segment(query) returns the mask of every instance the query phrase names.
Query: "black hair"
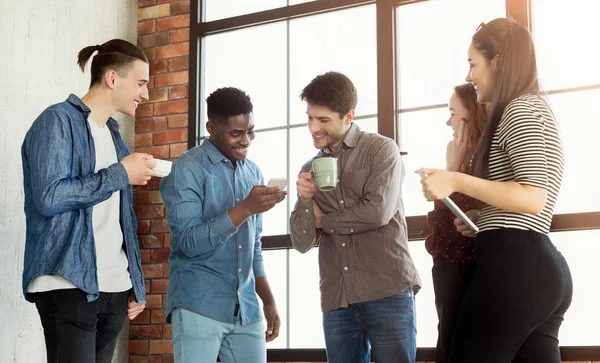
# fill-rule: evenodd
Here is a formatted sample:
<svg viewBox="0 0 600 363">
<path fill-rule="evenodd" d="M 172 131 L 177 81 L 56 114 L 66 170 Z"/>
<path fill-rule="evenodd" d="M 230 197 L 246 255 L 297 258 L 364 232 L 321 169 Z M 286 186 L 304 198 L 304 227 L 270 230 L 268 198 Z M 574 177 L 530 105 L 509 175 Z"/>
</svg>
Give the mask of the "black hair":
<svg viewBox="0 0 600 363">
<path fill-rule="evenodd" d="M 94 52 L 98 51 L 96 55 L 93 59 L 91 66 L 91 75 L 90 88 L 102 80 L 106 72 L 111 69 L 115 71 L 121 76 L 125 76 L 126 72 L 130 69 L 135 60 L 140 60 L 148 64 L 149 62 L 145 54 L 138 46 L 121 39 L 112 39 L 101 45 L 88 46 L 79 51 L 77 63 L 83 72 L 86 65 Z"/>
<path fill-rule="evenodd" d="M 218 89 L 209 95 L 210 96 L 206 99 L 207 105 L 207 110 L 208 120 L 214 124 L 226 121 L 231 116 L 235 116 L 249 114 L 253 111 L 253 106 L 249 96 L 243 91 L 237 88 L 231 87 L 226 87 Z"/>
</svg>

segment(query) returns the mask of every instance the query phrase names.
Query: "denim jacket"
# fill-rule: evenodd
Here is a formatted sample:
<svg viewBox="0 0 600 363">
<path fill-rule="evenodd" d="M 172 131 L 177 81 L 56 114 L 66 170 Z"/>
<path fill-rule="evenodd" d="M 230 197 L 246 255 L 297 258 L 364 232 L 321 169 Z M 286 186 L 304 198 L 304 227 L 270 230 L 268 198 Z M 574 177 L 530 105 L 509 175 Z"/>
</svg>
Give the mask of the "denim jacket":
<svg viewBox="0 0 600 363">
<path fill-rule="evenodd" d="M 235 323 L 240 317 L 243 325 L 255 323 L 262 320 L 262 314 L 255 289 L 255 278 L 266 276 L 261 250 L 262 214 L 254 214 L 236 228 L 229 217 L 228 210 L 243 201 L 254 186 L 263 184 L 263 178 L 258 166 L 249 160 L 238 161 L 236 168 L 208 139 L 200 145 L 186 152 L 174 163 L 170 174 L 161 180 L 160 189 L 166 209 L 171 232 L 170 270 L 167 299 L 167 321 L 171 323 L 171 314 L 175 308 L 183 308 L 225 323 Z"/>
<path fill-rule="evenodd" d="M 146 293 L 137 236 L 137 223 L 132 204 L 132 189 L 128 184 L 128 177 L 125 169 L 121 163 L 116 163 L 95 173 L 95 146 L 87 119 L 91 111 L 77 96 L 71 94 L 66 101 L 50 106 L 39 115 L 27 133 L 21 149 L 24 180 L 26 227 L 26 239 L 22 288 L 26 299 L 33 303 L 33 297 L 26 292 L 33 278 L 44 275 L 60 275 L 86 293 L 88 302 L 97 299 L 99 295 L 97 276 L 96 255 L 92 222 L 92 207 L 107 199 L 116 191 L 120 191 L 120 223 L 124 239 L 124 248 L 127 255 L 130 276 L 136 301 L 144 304 Z M 106 122 L 112 135 L 119 162 L 130 153 L 120 134 L 117 121 L 111 118 Z"/>
</svg>

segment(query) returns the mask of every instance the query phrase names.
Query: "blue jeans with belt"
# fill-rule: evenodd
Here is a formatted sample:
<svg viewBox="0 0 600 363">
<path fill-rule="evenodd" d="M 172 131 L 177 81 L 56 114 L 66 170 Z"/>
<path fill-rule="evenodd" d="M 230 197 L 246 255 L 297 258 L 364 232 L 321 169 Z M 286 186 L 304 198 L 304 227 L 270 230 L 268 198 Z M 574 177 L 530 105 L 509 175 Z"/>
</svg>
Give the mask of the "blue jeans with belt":
<svg viewBox="0 0 600 363">
<path fill-rule="evenodd" d="M 369 363 L 371 350 L 376 363 L 414 363 L 416 352 L 416 313 L 413 289 L 409 287 L 396 296 L 354 304 L 350 304 L 348 308 L 343 308 L 323 313 L 323 323 L 328 363 Z"/>
</svg>

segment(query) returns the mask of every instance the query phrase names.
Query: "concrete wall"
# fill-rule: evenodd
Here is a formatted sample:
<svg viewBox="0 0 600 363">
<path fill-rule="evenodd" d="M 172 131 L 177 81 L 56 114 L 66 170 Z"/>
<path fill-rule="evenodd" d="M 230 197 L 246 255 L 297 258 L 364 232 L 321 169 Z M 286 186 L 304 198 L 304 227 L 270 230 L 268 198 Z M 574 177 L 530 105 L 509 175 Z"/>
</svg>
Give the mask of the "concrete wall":
<svg viewBox="0 0 600 363">
<path fill-rule="evenodd" d="M 76 55 L 81 48 L 117 37 L 136 42 L 137 0 L 0 0 L 0 220 L 0 363 L 16 362 L 20 363 L 45 362 L 45 351 L 41 326 L 35 307 L 24 300 L 21 291 L 21 278 L 25 237 L 25 217 L 23 211 L 23 195 L 20 147 L 25 134 L 32 122 L 42 110 L 51 104 L 65 100 L 71 92 L 83 96 L 88 89 L 89 73 L 82 74 L 76 66 Z M 124 117 L 119 120 L 126 142 L 133 148 L 134 132 L 133 119 Z M 127 362 L 127 325 L 115 355 L 115 362 Z"/>
</svg>

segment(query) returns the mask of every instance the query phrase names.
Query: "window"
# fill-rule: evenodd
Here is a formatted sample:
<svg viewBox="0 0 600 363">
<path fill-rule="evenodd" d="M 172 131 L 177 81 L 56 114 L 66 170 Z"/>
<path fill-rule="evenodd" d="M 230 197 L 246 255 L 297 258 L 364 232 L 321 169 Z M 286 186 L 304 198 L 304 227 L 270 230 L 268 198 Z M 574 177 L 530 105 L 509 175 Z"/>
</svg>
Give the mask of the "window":
<svg viewBox="0 0 600 363">
<path fill-rule="evenodd" d="M 319 74 L 332 70 L 342 72 L 352 79 L 358 91 L 359 100 L 356 110 L 356 124 L 368 131 L 377 132 L 377 110 L 375 6 L 370 5 L 248 28 L 207 36 L 204 41 L 205 52 L 201 86 L 203 100 L 218 87 L 231 86 L 241 88 L 249 94 L 253 102 L 256 137 L 249 151 L 249 158 L 258 164 L 264 174 L 265 183 L 272 177 L 287 177 L 289 181 L 288 196 L 285 201 L 263 215 L 263 236 L 288 234 L 289 215 L 296 202 L 295 182 L 301 166 L 317 153 L 306 125 L 305 103 L 298 98 L 303 88 Z M 325 347 L 322 335 L 317 250 L 304 256 L 294 251 L 266 251 L 264 255 L 268 276 L 276 297 L 285 330 L 268 348 L 292 348 Z M 200 106 L 200 135 L 205 136 L 205 101 Z M 224 3 L 213 2 L 212 11 L 229 7 Z M 286 312 L 289 292 L 289 322 Z M 290 282 L 286 289 L 288 273 Z M 207 7 L 207 17 L 211 10 Z"/>
<path fill-rule="evenodd" d="M 199 82 L 190 84 L 190 98 L 198 91 L 202 100 L 219 86 L 236 86 L 248 92 L 255 106 L 256 139 L 249 157 L 260 165 L 266 181 L 272 177 L 287 177 L 289 194 L 286 201 L 264 215 L 264 236 L 288 234 L 289 214 L 296 201 L 295 179 L 302 165 L 316 153 L 306 126 L 305 104 L 298 97 L 303 87 L 318 74 L 331 70 L 343 72 L 351 78 L 358 89 L 359 99 L 355 123 L 363 129 L 393 137 L 408 155 L 403 157 L 407 172 L 403 188 L 404 202 L 409 221 L 410 251 L 424 283 L 417 297 L 418 351 L 417 360 L 433 360 L 432 351 L 422 348 L 435 347 L 437 323 L 430 270 L 432 262 L 423 245 L 424 231 L 419 233 L 426 214 L 433 206 L 422 198 L 418 176 L 412 172 L 423 166 L 445 168 L 445 146 L 451 137 L 451 130 L 444 124 L 449 115 L 446 104 L 454 86 L 464 83 L 468 68 L 466 60 L 471 37 L 480 23 L 508 14 L 528 25 L 534 35 L 540 79 L 548 101 L 560 123 L 566 158 L 565 174 L 556 214 L 585 213 L 584 227 L 597 229 L 581 232 L 581 220 L 563 218 L 559 229 L 573 231 L 552 233 L 551 237 L 569 263 L 575 285 L 575 294 L 560 335 L 561 346 L 595 345 L 599 347 L 563 357 L 573 360 L 600 359 L 600 343 L 593 329 L 600 324 L 593 303 L 599 299 L 592 279 L 599 274 L 593 259 L 599 252 L 600 223 L 589 216 L 598 216 L 600 200 L 587 186 L 600 176 L 592 166 L 595 135 L 599 134 L 600 69 L 594 64 L 600 54 L 596 46 L 600 29 L 595 17 L 600 11 L 598 2 L 583 0 L 556 2 L 537 0 L 432 0 L 428 1 L 350 0 L 276 0 L 254 1 L 232 0 L 205 0 L 202 14 L 209 27 L 192 22 L 192 33 L 201 37 L 200 48 L 191 41 L 192 61 L 196 50 L 202 50 L 196 62 Z M 285 249 L 263 253 L 283 325 L 280 337 L 267 348 L 307 349 L 324 347 L 321 320 L 317 250 L 304 255 Z M 190 122 L 190 144 L 195 146 L 196 136 L 204 136 L 205 104 L 190 102 L 190 115 L 198 114 L 198 123 Z M 287 357 L 286 362 L 298 359 L 296 354 Z"/>
<path fill-rule="evenodd" d="M 540 80 L 545 91 L 600 84 L 600 70 L 597 65 L 600 57 L 600 48 L 598 44 L 598 36 L 600 32 L 600 23 L 597 18 L 600 13 L 600 3 L 596 1 L 580 0 L 574 0 L 567 3 L 553 1 L 533 0 L 533 33 L 535 41 Z"/>
<path fill-rule="evenodd" d="M 482 21 L 488 21 L 506 14 L 505 2 L 501 0 L 484 1 L 474 0 L 462 0 L 458 1 L 441 0 L 415 3 L 398 7 L 396 11 L 396 42 L 398 84 L 397 89 L 399 111 L 398 124 L 400 149 L 409 153 L 404 158 L 407 169 L 403 190 L 407 215 L 423 215 L 432 208 L 422 195 L 419 177 L 412 172 L 422 167 L 445 168 L 445 151 L 452 134 L 450 128 L 444 125 L 449 116 L 446 104 L 454 87 L 464 83 L 468 71 L 467 60 L 467 52 L 473 34 Z"/>
<path fill-rule="evenodd" d="M 402 150 L 409 153 L 403 157 L 406 169 L 406 175 L 403 186 L 403 199 L 407 216 L 423 216 L 433 208 L 433 204 L 425 200 L 421 191 L 420 177 L 413 172 L 422 167 L 445 168 L 446 145 L 452 138 L 452 130 L 445 124 L 449 117 L 447 103 L 454 87 L 465 82 L 468 69 L 467 52 L 473 34 L 481 22 L 504 16 L 506 9 L 504 0 L 485 1 L 471 0 L 450 1 L 442 0 L 423 2 L 400 6 L 396 10 L 396 44 L 398 81 L 397 91 L 399 143 Z M 419 272 L 423 287 L 416 296 L 417 312 L 417 347 L 435 347 L 437 339 L 437 317 L 431 272 L 432 259 L 425 249 L 423 241 L 414 241 L 409 244 L 411 255 Z"/>
</svg>

